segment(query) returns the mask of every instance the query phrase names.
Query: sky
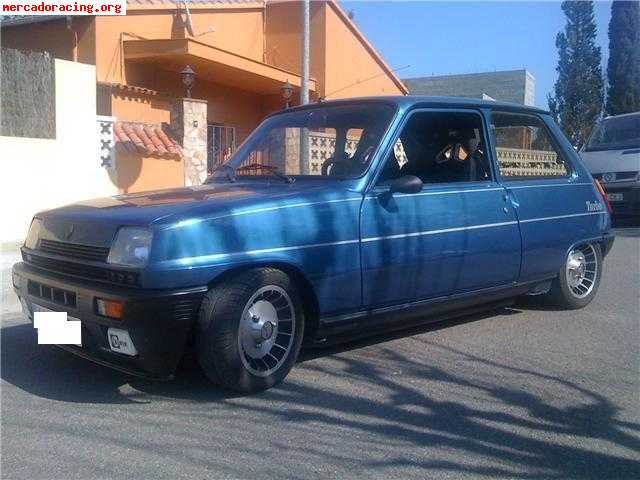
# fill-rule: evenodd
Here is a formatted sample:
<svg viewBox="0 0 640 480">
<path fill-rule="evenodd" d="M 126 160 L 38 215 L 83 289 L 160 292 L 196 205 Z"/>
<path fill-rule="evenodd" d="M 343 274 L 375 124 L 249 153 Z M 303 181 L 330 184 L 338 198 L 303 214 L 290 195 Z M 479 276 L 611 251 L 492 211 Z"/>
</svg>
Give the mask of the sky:
<svg viewBox="0 0 640 480">
<path fill-rule="evenodd" d="M 354 22 L 393 69 L 407 66 L 396 73 L 401 78 L 527 68 L 535 77 L 536 105 L 547 109 L 547 94 L 553 91 L 558 57 L 555 42 L 556 34 L 564 28 L 565 18 L 559 2 L 551 1 L 474 2 L 460 1 L 443 2 L 427 1 L 393 2 L 385 1 L 341 1 L 344 11 L 354 10 Z M 607 33 L 612 2 L 595 2 L 595 15 L 598 32 L 597 44 L 601 47 L 605 63 L 609 46 Z"/>
</svg>

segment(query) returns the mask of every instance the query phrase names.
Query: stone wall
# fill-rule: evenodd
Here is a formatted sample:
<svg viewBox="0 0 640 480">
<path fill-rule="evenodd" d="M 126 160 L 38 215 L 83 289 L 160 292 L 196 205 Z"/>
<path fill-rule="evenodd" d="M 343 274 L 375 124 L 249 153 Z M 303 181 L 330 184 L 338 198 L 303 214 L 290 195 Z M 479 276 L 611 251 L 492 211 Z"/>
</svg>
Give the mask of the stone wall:
<svg viewBox="0 0 640 480">
<path fill-rule="evenodd" d="M 198 185 L 202 184 L 207 176 L 207 101 L 189 98 L 182 98 L 173 103 L 171 107 L 171 118 L 170 122 L 172 131 L 183 149 L 184 175 L 185 186 Z"/>
</svg>

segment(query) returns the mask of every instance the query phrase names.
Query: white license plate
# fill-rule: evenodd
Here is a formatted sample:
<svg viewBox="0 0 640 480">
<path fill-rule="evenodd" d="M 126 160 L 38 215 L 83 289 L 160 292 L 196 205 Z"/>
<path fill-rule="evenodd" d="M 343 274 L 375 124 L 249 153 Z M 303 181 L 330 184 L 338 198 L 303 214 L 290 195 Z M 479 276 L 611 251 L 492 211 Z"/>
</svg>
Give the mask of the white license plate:
<svg viewBox="0 0 640 480">
<path fill-rule="evenodd" d="M 138 353 L 127 331 L 110 327 L 107 332 L 108 341 L 111 349 L 113 351 L 134 357 Z"/>
<path fill-rule="evenodd" d="M 614 202 L 619 202 L 624 200 L 624 194 L 622 193 L 607 193 L 607 197 L 609 201 Z"/>
</svg>

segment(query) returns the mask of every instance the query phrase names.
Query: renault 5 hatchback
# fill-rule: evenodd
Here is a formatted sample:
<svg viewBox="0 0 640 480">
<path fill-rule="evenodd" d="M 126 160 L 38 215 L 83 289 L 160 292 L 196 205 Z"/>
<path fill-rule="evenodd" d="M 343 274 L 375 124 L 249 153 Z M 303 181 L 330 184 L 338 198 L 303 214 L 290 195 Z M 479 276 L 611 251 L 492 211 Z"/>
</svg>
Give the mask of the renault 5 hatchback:
<svg viewBox="0 0 640 480">
<path fill-rule="evenodd" d="M 82 324 L 82 345 L 61 345 L 71 352 L 110 367 L 153 378 L 171 378 L 185 350 L 193 347 L 206 375 L 232 389 L 251 393 L 280 383 L 294 365 L 302 343 L 343 338 L 347 334 L 402 328 L 507 303 L 519 295 L 545 294 L 564 308 L 582 308 L 594 299 L 601 279 L 604 259 L 613 242 L 605 198 L 578 155 L 545 111 L 519 105 L 452 98 L 382 97 L 327 102 L 282 111 L 266 118 L 227 162 L 219 166 L 203 185 L 92 200 L 36 214 L 22 249 L 23 261 L 13 266 L 13 285 L 29 318 L 37 311 L 64 311 Z"/>
</svg>

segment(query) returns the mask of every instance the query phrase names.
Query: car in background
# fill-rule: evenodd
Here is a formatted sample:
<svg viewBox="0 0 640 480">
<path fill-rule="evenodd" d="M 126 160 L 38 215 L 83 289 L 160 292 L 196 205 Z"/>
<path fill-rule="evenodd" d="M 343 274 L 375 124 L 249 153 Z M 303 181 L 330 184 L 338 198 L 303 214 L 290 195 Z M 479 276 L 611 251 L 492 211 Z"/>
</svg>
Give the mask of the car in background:
<svg viewBox="0 0 640 480">
<path fill-rule="evenodd" d="M 640 112 L 631 113 L 603 118 L 597 126 L 580 153 L 584 162 L 594 178 L 600 181 L 605 189 L 615 216 L 640 216 Z"/>
</svg>

